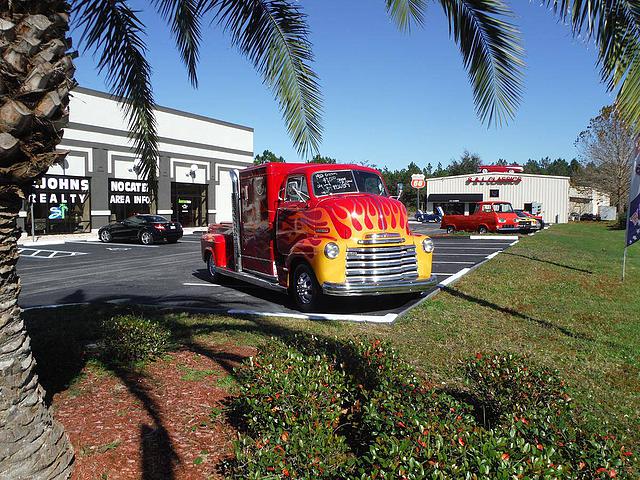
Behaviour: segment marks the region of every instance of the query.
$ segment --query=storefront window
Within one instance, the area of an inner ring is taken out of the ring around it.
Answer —
[[[173,218],[183,225],[183,227],[207,226],[207,185],[201,184],[190,184],[173,182],[172,185],[171,195],[174,214]]]
[[[109,208],[112,215],[112,219],[119,221],[136,214],[150,214],[151,200],[149,185],[148,181],[121,179],[109,179]]]
[[[36,234],[84,233],[91,231],[90,200],[90,179],[86,177],[63,176],[57,175],[46,175],[36,182],[33,191],[28,200],[33,206],[33,219],[31,215],[31,205],[27,204],[27,231],[31,231],[32,223]]]

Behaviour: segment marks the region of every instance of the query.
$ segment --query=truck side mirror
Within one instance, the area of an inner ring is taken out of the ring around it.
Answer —
[[[278,195],[278,199],[280,202],[284,201],[285,197],[285,189],[283,186],[279,191]]]
[[[397,195],[392,197],[392,198],[396,198],[394,199],[399,200],[403,192],[403,183],[399,183],[401,182],[397,183]]]

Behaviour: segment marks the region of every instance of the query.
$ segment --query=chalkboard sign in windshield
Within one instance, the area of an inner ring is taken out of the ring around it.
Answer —
[[[313,174],[313,186],[315,195],[317,196],[346,193],[353,193],[358,192],[358,190],[353,173],[350,169],[345,171],[334,171],[320,172]]]

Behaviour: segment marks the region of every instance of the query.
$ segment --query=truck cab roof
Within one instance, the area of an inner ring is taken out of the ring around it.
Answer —
[[[378,174],[379,172],[372,168],[360,165],[352,164],[332,164],[310,163],[298,163],[271,162],[250,167],[242,171],[249,173],[254,171],[266,169],[270,172],[276,173],[276,172],[282,175],[297,174],[311,174],[319,171],[342,170],[360,170],[372,172]]]

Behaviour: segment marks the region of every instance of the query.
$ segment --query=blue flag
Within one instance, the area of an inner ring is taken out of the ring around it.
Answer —
[[[629,205],[627,226],[626,245],[628,246],[640,240],[640,162],[639,155],[640,151],[636,150],[636,156],[633,167],[631,178],[631,183],[629,193]]]

